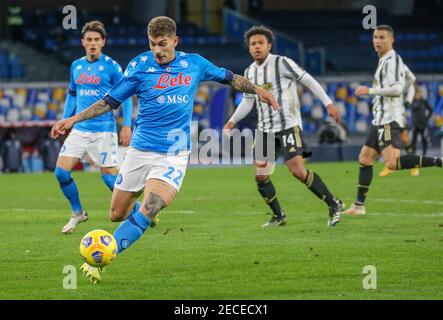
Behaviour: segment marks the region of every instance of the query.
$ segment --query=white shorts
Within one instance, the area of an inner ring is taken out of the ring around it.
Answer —
[[[142,151],[129,147],[125,154],[124,159],[115,183],[115,187],[120,190],[132,192],[139,192],[143,190],[145,186],[145,181],[149,179],[159,179],[166,182],[179,191],[183,181],[186,172],[189,156],[189,152],[186,151],[175,156],[154,152],[146,151]]]
[[[59,156],[74,157],[81,159],[83,161],[87,153],[97,166],[104,167],[113,167],[117,166],[117,157],[118,143],[117,134],[114,132],[86,132],[75,129],[73,129],[65,141],[60,151]]]

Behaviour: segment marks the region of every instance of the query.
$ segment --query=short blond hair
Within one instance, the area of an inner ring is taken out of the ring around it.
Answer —
[[[156,37],[161,36],[175,36],[176,34],[176,24],[174,20],[168,17],[164,16],[160,16],[153,18],[149,23],[147,27],[147,35],[150,36]]]

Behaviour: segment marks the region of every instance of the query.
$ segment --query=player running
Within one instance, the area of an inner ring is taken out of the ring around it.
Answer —
[[[67,234],[75,230],[78,224],[87,220],[88,216],[81,203],[78,190],[75,182],[71,176],[71,172],[76,166],[80,160],[84,160],[87,154],[96,165],[100,167],[101,177],[109,189],[113,190],[117,172],[117,153],[118,147],[116,122],[112,113],[108,113],[99,117],[75,125],[61,148],[54,172],[63,193],[70,204],[73,213],[70,219],[60,232]],[[108,90],[118,83],[123,76],[121,66],[111,58],[103,54],[102,50],[105,44],[106,32],[103,24],[98,21],[92,21],[85,24],[82,30],[82,45],[86,52],[86,56],[76,60],[72,64],[70,70],[70,82],[65,104],[63,119],[67,118],[79,113],[95,102],[103,98]],[[120,134],[120,141],[124,147],[129,144],[131,133],[131,126],[132,104],[131,99],[125,99],[123,105],[124,122]]]
[[[374,78],[373,87],[359,86],[355,92],[356,96],[375,95],[373,110],[374,119],[368,133],[366,141],[359,155],[360,169],[357,194],[357,201],[343,214],[356,215],[364,215],[366,211],[364,205],[373,174],[373,163],[381,153],[389,170],[398,170],[425,167],[442,167],[442,159],[412,155],[411,154],[400,156],[400,151],[402,147],[400,136],[401,129],[400,125],[403,120],[403,108],[402,95],[405,84],[403,61],[393,48],[394,38],[394,31],[389,25],[380,25],[373,31],[373,46],[379,57],[379,63]]]
[[[310,157],[311,153],[304,141],[302,135],[302,122],[296,82],[298,82],[309,88],[322,102],[327,109],[328,114],[338,122],[340,121],[340,115],[318,82],[308,73],[302,69],[290,58],[269,53],[272,47],[273,37],[272,31],[262,26],[255,26],[246,32],[244,37],[250,53],[254,61],[245,71],[245,77],[258,86],[265,88],[278,97],[278,101],[282,108],[279,112],[273,111],[268,104],[261,103],[255,96],[245,93],[242,101],[230,119],[225,125],[224,129],[229,130],[249,113],[256,106],[258,114],[258,128],[254,145],[255,149],[255,178],[259,192],[273,212],[273,218],[262,227],[269,227],[282,225],[286,224],[286,216],[278,202],[275,188],[270,178],[277,158],[281,152],[288,168],[292,175],[302,182],[318,197],[326,203],[329,208],[328,226],[335,226],[340,220],[340,214],[343,210],[343,203],[332,195],[320,177],[314,171],[305,169],[303,158]],[[269,161],[256,152],[258,145],[269,152],[273,152],[268,144],[269,138],[275,141],[275,157]]]
[[[147,29],[150,51],[141,54],[130,62],[120,82],[103,98],[84,111],[70,118],[59,121],[52,128],[52,137],[56,138],[77,123],[106,114],[119,106],[121,102],[137,93],[140,105],[130,146],[127,151],[114,188],[110,210],[110,219],[115,222],[123,221],[114,232],[119,254],[134,243],[151,225],[157,214],[171,203],[179,191],[185,175],[190,151],[190,127],[195,93],[200,81],[215,81],[232,85],[235,89],[252,94],[257,94],[265,103],[269,103],[274,109],[280,109],[272,93],[256,86],[242,76],[235,75],[227,69],[218,67],[197,54],[180,52],[175,50],[178,43],[175,21],[167,17],[161,16],[151,20]],[[82,269],[92,282],[100,282],[100,269],[84,264]],[[141,208],[136,212],[129,215],[140,193],[144,193]]]
[[[412,143],[409,136],[408,123],[407,117],[406,110],[412,103],[414,98],[415,92],[415,87],[416,77],[408,67],[407,65],[403,63],[403,70],[401,71],[404,75],[405,81],[404,80],[405,86],[403,92],[400,97],[402,98],[402,107],[403,119],[402,123],[399,123],[401,130],[400,134],[400,138],[402,142],[407,154],[414,154]],[[384,169],[379,173],[379,177],[385,177],[389,175],[395,171],[387,169],[389,168],[385,165]],[[413,168],[409,170],[411,176],[419,176],[419,168]]]

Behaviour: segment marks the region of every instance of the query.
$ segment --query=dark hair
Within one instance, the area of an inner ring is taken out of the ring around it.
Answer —
[[[176,24],[174,20],[168,17],[164,16],[159,16],[154,18],[149,22],[149,23],[147,27],[147,35],[156,37],[161,36],[175,36],[176,34]]]
[[[82,31],[82,38],[84,38],[84,35],[88,32],[92,31],[94,32],[98,32],[102,37],[104,40],[106,37],[106,32],[104,24],[102,22],[95,20],[93,21],[88,22],[83,26]]]
[[[252,27],[244,33],[244,39],[247,46],[249,46],[249,41],[251,37],[258,34],[260,35],[264,35],[267,39],[268,43],[272,44],[271,43],[273,42],[274,38],[273,32],[269,29],[263,26],[254,26]]]
[[[392,27],[388,25],[380,25],[376,27],[376,30],[381,31],[386,31],[392,35],[390,36],[394,36],[394,31]]]

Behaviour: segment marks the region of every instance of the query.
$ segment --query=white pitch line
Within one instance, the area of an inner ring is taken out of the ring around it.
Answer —
[[[369,202],[373,201],[378,202],[397,202],[404,203],[417,204],[436,205],[443,205],[443,201],[427,200],[422,200],[406,199],[402,199],[382,198],[369,198],[368,200]],[[353,200],[350,198],[343,198],[347,200]]]
[[[405,213],[397,212],[399,213],[391,212],[369,212],[365,215],[370,216],[400,216],[421,217],[443,217],[443,213],[425,214],[426,213],[420,214],[415,214]],[[342,215],[343,218],[343,216],[348,217],[347,215]]]
[[[168,210],[164,213],[172,213],[177,214],[175,213],[184,214],[193,214],[196,212],[192,210]]]
[[[46,211],[63,211],[63,209],[47,208],[40,208],[42,209],[34,208],[0,208],[0,212],[27,212]],[[167,213],[182,214],[193,214],[196,212],[192,210],[168,210]],[[97,209],[93,211],[101,211],[106,212],[109,210],[105,210]]]

